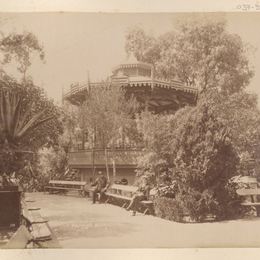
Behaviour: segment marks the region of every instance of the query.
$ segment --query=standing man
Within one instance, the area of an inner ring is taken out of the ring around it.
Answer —
[[[100,195],[99,200],[99,202],[101,202],[107,189],[109,185],[109,183],[107,179],[100,170],[98,173],[98,176],[94,183],[90,186],[95,186],[95,188],[93,192],[93,204],[95,204],[97,196],[98,193]]]

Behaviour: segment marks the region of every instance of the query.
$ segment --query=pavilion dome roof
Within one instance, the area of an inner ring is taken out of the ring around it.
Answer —
[[[112,71],[114,73],[119,70],[122,70],[132,68],[140,68],[150,70],[152,69],[152,65],[148,63],[142,62],[137,60],[137,58],[131,53],[125,61],[124,61],[119,65],[115,67]]]

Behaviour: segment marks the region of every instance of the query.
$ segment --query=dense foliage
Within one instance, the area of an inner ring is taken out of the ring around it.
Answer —
[[[259,162],[258,150],[260,119],[260,114],[258,109],[255,95],[244,92],[240,92],[229,96],[213,91],[202,96],[196,107],[187,107],[177,111],[175,115],[156,115],[146,112],[142,113],[138,122],[139,130],[142,134],[146,144],[145,154],[139,158],[138,169],[138,175],[148,174],[152,182],[158,185],[167,185],[164,181],[164,176],[170,176],[172,180],[177,181],[179,189],[173,202],[165,201],[165,206],[174,205],[171,216],[178,218],[175,213],[183,211],[192,216],[197,220],[201,220],[209,213],[221,218],[227,218],[236,216],[242,212],[238,204],[239,200],[235,192],[235,186],[228,180],[235,174],[243,174],[248,175],[251,166],[247,162],[253,158]],[[160,216],[164,210],[168,211],[164,206],[160,198],[157,211]],[[177,199],[181,204],[175,204]]]
[[[172,138],[170,147],[173,158],[174,156],[173,178],[177,181],[179,190],[176,195],[176,200],[181,203],[186,212],[187,210],[189,215],[197,220],[203,219],[206,215],[211,214],[215,215],[219,218],[228,218],[230,212],[231,204],[235,191],[229,190],[228,183],[229,179],[236,174],[236,169],[238,162],[237,156],[231,142],[229,129],[217,120],[214,115],[205,104],[199,104],[196,108],[192,108],[188,112],[181,115],[176,115],[175,122],[177,125],[174,132],[175,138]]]
[[[214,92],[209,93],[203,98],[209,102],[210,109],[215,111],[215,115],[222,123],[230,128],[233,143],[239,155],[242,156],[246,153],[251,154],[252,157],[258,157],[257,153],[258,145],[260,142],[260,112],[257,105],[257,96],[254,94],[250,94],[244,91],[239,92],[234,94],[227,97],[218,93]]]
[[[8,172],[14,171],[20,169],[20,167],[12,162],[16,161],[18,164],[18,161],[13,159],[29,152],[31,154],[35,153],[38,149],[44,145],[52,145],[57,142],[57,139],[62,130],[61,123],[59,120],[59,109],[45,95],[42,89],[36,86],[31,82],[27,81],[27,83],[21,85],[9,78],[6,77],[1,79],[0,88],[0,116],[0,129],[1,159],[4,160],[1,164],[1,171]],[[11,156],[8,160],[4,159],[7,155]]]
[[[68,168],[68,154],[73,145],[76,140],[76,132],[78,126],[77,121],[77,114],[72,107],[67,104],[62,105],[63,112],[60,116],[60,119],[63,125],[64,129],[63,133],[58,137],[57,143],[51,146],[45,146],[39,150],[37,158],[37,172],[41,175],[43,179],[43,183],[47,183],[50,179],[61,180],[71,180],[76,179],[77,176]]]
[[[40,148],[44,146],[51,146],[57,143],[59,134],[63,131],[60,119],[59,121],[60,110],[53,101],[47,98],[42,88],[34,85],[32,79],[26,74],[31,64],[31,59],[34,54],[39,56],[42,60],[44,57],[44,52],[36,37],[30,33],[26,32],[22,34],[10,34],[6,36],[1,33],[0,44],[1,59],[0,92],[0,173],[11,174],[15,172],[24,177],[22,182],[27,183],[32,182],[29,187],[37,185],[33,182],[39,177],[33,170],[37,160],[37,153]],[[15,69],[15,66],[22,77],[16,79],[12,76],[8,75],[8,65]]]
[[[159,125],[164,126],[160,129],[145,131],[150,140],[147,149],[147,153],[140,159],[139,168],[139,173],[144,172],[149,175],[153,174],[157,181],[164,175],[169,175],[177,184],[177,189],[173,204],[180,210],[187,215],[198,221],[202,221],[208,214],[212,214],[219,218],[227,218],[234,215],[239,212],[239,208],[235,202],[237,198],[235,191],[229,184],[229,179],[237,173],[238,157],[231,142],[230,129],[219,121],[208,103],[202,102],[195,107],[188,107],[179,111],[173,116],[167,116],[161,117],[150,115],[153,119],[150,125],[155,125],[156,117],[158,117]]]
[[[102,82],[104,83],[95,88],[90,88],[86,97],[86,101],[80,106],[80,116],[79,120],[83,138],[83,148],[89,148],[96,147],[94,148],[104,149],[105,153],[107,178],[109,178],[109,172],[107,155],[106,150],[108,148],[114,148],[117,146],[122,146],[129,142],[129,136],[131,135],[132,141],[135,131],[135,122],[133,118],[137,108],[137,103],[133,97],[127,97],[124,89],[119,86],[113,86],[108,82]]]
[[[253,73],[248,61],[248,53],[250,48],[242,42],[241,38],[237,35],[231,34],[226,31],[226,24],[222,21],[198,20],[194,20],[186,22],[181,22],[175,29],[156,38],[148,34],[142,29],[138,27],[130,29],[126,37],[126,50],[128,53],[133,52],[138,60],[148,62],[154,65],[156,75],[163,78],[170,79],[176,77],[188,85],[196,87],[202,92],[212,88],[216,88],[227,94],[235,93],[243,89],[248,85]]]
[[[185,216],[189,215],[193,220],[204,221],[209,214],[221,219],[229,218],[240,214],[239,200],[235,192],[235,186],[229,181],[233,175],[245,172],[246,160],[257,157],[257,145],[260,140],[260,116],[255,95],[246,93],[245,89],[253,74],[248,58],[249,46],[243,42],[239,36],[227,32],[225,21],[192,20],[188,22],[182,22],[173,30],[158,37],[147,34],[143,29],[135,27],[129,30],[126,36],[126,51],[135,55],[138,60],[153,63],[156,76],[168,79],[178,78],[189,86],[196,87],[199,91],[198,104],[194,107],[187,107],[177,111],[175,115],[156,115],[146,112],[141,113],[138,121],[138,130],[141,134],[146,145],[145,152],[138,162],[138,175],[148,175],[153,184],[166,187],[172,180],[176,185],[175,198],[167,198],[161,193],[155,202],[155,210],[159,216],[178,221],[182,221]]]
[[[104,148],[115,145],[119,139],[123,143],[126,136],[129,128],[134,124],[133,117],[137,107],[136,100],[130,97],[126,99],[126,92],[122,88],[115,86],[111,86],[109,82],[106,82],[95,88],[90,89],[88,94],[87,99],[81,107],[80,120],[81,128],[88,132],[88,142],[95,142],[95,147]]]

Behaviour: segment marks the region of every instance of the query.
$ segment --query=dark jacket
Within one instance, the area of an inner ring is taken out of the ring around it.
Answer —
[[[102,175],[103,176],[99,176],[91,186],[96,186],[96,189],[99,190],[106,188],[108,184],[107,178],[106,177]]]

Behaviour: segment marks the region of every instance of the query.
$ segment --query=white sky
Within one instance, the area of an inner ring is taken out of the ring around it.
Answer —
[[[137,25],[142,26],[146,31],[156,35],[169,31],[174,28],[177,20],[190,17],[193,14],[179,14],[175,13],[169,14],[163,13],[149,14],[129,14],[75,13],[11,13],[7,14],[0,14],[1,30],[7,33],[29,31],[35,34],[44,47],[46,56],[44,65],[37,58],[33,64],[30,73],[33,78],[35,83],[43,87],[50,97],[54,98],[58,102],[61,100],[62,88],[68,89],[71,83],[76,82],[81,82],[87,80],[87,71],[89,71],[91,81],[105,79],[109,74],[114,66],[125,60],[126,56],[124,49],[125,39],[125,35],[128,28]],[[225,15],[227,22],[229,31],[239,34],[243,40],[258,48],[260,47],[260,38],[259,34],[260,22],[260,13],[229,13]],[[255,76],[250,85],[250,89],[260,94],[259,81],[260,83],[260,50],[258,50],[250,58],[252,64],[255,68]],[[213,17],[214,13],[209,15]]]

